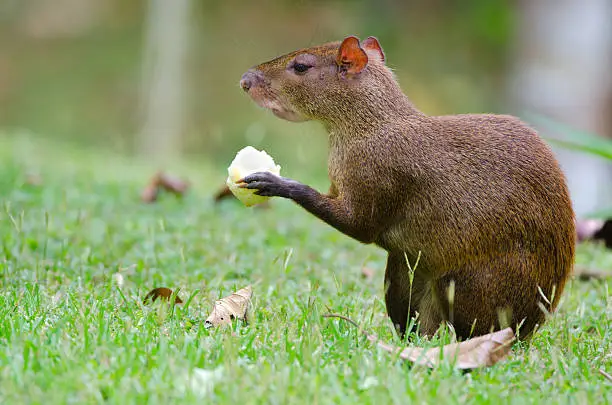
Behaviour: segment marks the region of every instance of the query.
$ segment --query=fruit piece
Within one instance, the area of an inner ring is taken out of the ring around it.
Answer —
[[[258,190],[241,188],[237,182],[249,174],[260,172],[270,172],[276,175],[280,175],[280,166],[275,164],[274,159],[264,151],[259,151],[251,146],[247,146],[238,152],[228,169],[228,176],[226,183],[233,194],[238,199],[247,207],[262,203],[269,199],[269,197],[261,196],[254,194]]]

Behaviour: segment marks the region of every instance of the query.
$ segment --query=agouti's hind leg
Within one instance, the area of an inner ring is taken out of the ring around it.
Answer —
[[[537,323],[541,324],[545,316],[538,306],[538,301],[542,301],[538,291],[538,284],[528,270],[521,269],[525,261],[516,256],[506,255],[487,260],[486,264],[474,262],[457,271],[450,272],[436,281],[435,285],[441,304],[448,314],[448,319],[453,325],[458,336],[464,339],[485,334],[509,326],[514,328],[523,321],[520,331],[522,337],[530,334]],[[452,280],[453,290],[452,305],[449,299],[448,290]],[[542,285],[542,290],[550,296],[552,290],[546,285]]]
[[[442,319],[439,315],[438,307],[433,295],[430,283],[416,269],[411,288],[409,270],[403,253],[389,253],[385,277],[385,301],[388,314],[393,324],[401,337],[404,337],[408,323],[419,312],[420,333],[431,336],[437,329]]]

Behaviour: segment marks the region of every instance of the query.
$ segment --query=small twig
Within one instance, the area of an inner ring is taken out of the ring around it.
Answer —
[[[325,318],[337,318],[343,320],[356,327],[360,332],[367,340],[381,348],[391,353],[394,353],[394,351],[400,351],[400,348],[395,348],[380,341],[376,335],[368,333],[359,326],[359,324],[346,316],[339,314],[331,313],[321,315]]]
[[[341,319],[351,324],[359,329],[360,328],[358,324],[356,322],[349,318],[343,315],[339,314],[327,313],[329,314],[323,314],[322,316],[325,318],[336,318]],[[370,336],[367,333],[363,332],[366,336]]]
[[[602,369],[599,369],[599,373],[610,382],[612,382],[612,375],[608,373]]]

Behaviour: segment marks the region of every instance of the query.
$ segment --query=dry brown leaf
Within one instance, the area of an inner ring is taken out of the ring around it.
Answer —
[[[511,327],[502,330],[467,340],[462,342],[449,344],[441,347],[427,349],[418,347],[401,349],[380,341],[376,336],[363,332],[368,340],[374,343],[380,348],[390,353],[398,353],[401,359],[417,364],[433,368],[440,364],[441,359],[447,359],[451,361],[456,361],[455,366],[460,369],[473,369],[483,367],[489,367],[504,359],[510,353],[511,345],[515,339],[515,335]],[[355,322],[341,315],[328,314],[323,316],[330,318],[336,317],[347,321],[357,326]],[[442,349],[442,358],[440,353]]]
[[[141,194],[141,200],[146,203],[151,203],[156,201],[159,195],[159,193],[162,189],[169,192],[173,193],[178,196],[183,196],[189,187],[189,183],[181,179],[166,174],[162,172],[157,172],[151,179]]]
[[[363,267],[361,271],[362,278],[367,279],[369,279],[368,280],[373,278],[375,274],[375,270],[369,267]]]
[[[247,320],[247,314],[252,294],[252,288],[251,285],[239,290],[228,296],[216,301],[211,312],[205,323],[206,328],[210,327],[231,324],[233,319]]]
[[[160,173],[157,173],[150,181],[142,192],[141,195],[141,200],[146,203],[151,203],[157,200],[159,194],[160,180]]]
[[[143,300],[143,304],[146,304],[150,299],[153,303],[157,298],[161,298],[167,301],[169,301],[173,293],[171,289],[164,287],[159,287],[152,290],[147,294]],[[175,304],[180,304],[184,302],[178,297],[178,290],[175,299]]]
[[[158,173],[158,178],[159,186],[165,190],[173,193],[179,196],[183,196],[189,187],[189,183],[186,181],[177,177],[171,176],[167,174],[163,173]]]
[[[515,338],[512,328],[506,328],[506,329],[470,339],[462,342],[449,344],[442,347],[426,349],[422,348],[406,348],[399,353],[400,358],[410,361],[416,364],[424,365],[431,368],[436,367],[441,361],[440,351],[443,350],[442,357],[451,361],[456,361],[456,367],[460,369],[473,369],[483,367],[490,367],[506,357],[509,353]],[[397,352],[397,348],[378,341],[378,338],[374,336],[368,336],[369,340],[375,343],[384,350],[388,351],[392,353]]]
[[[156,186],[149,185],[142,191],[141,196],[141,200],[146,203],[151,203],[156,201],[158,197],[159,191],[158,187]]]

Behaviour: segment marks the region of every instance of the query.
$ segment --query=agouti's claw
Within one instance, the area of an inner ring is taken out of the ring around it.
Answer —
[[[264,187],[267,185],[269,185],[269,183],[267,183],[259,181],[254,181],[250,183],[246,183],[242,186],[241,187],[249,189],[259,189]]]
[[[290,198],[292,183],[298,184],[297,183],[281,177],[269,172],[258,172],[246,176],[240,180],[239,187],[255,190],[254,194],[261,196],[266,196],[271,197],[275,196],[280,197]]]

